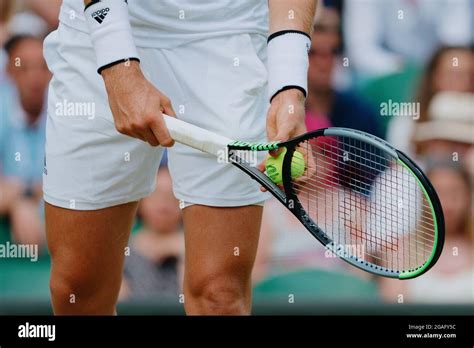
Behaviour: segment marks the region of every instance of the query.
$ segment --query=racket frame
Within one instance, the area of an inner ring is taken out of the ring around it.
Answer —
[[[229,156],[229,162],[236,166],[262,185],[290,211],[323,246],[348,263],[367,272],[380,276],[401,279],[409,279],[417,277],[428,271],[438,260],[444,244],[444,218],[440,202],[435,190],[427,177],[414,161],[402,152],[392,147],[389,143],[370,134],[361,131],[339,127],[330,127],[316,130],[297,137],[285,142],[259,143],[249,143],[234,141],[228,145],[229,155],[234,150],[263,151],[285,148],[287,149],[282,165],[283,191],[267,176],[256,168],[248,165],[236,156]],[[291,171],[292,158],[297,146],[303,141],[316,138],[322,136],[344,136],[359,140],[374,146],[383,151],[403,165],[413,176],[429,202],[435,226],[433,247],[430,256],[422,265],[414,269],[399,271],[389,269],[369,262],[347,252],[343,245],[335,243],[307,214],[299,200],[292,184]]]
[[[445,238],[443,213],[439,199],[431,183],[421,169],[404,153],[394,148],[384,140],[364,132],[352,129],[335,127],[319,129],[302,135],[285,142],[266,142],[260,143],[236,141],[169,116],[164,115],[164,119],[172,137],[175,141],[213,155],[218,156],[221,151],[227,152],[228,162],[237,167],[268,190],[272,195],[290,211],[321,244],[345,261],[354,266],[373,274],[390,278],[407,279],[415,278],[428,271],[438,260],[442,250]],[[344,136],[359,140],[370,144],[385,152],[404,166],[415,178],[429,202],[435,226],[433,247],[430,256],[422,265],[414,269],[401,271],[391,270],[368,262],[348,253],[342,245],[334,243],[320,227],[308,216],[298,198],[292,184],[291,171],[292,158],[298,144],[307,140],[316,138],[321,136]],[[287,148],[282,164],[283,191],[265,174],[239,157],[236,151],[265,151],[274,150],[281,148]]]

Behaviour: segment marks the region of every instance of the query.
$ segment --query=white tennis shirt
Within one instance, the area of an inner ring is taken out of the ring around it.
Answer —
[[[243,33],[253,33],[267,35],[268,31],[268,5],[266,0],[128,0],[130,20],[136,45],[140,47],[171,48],[194,41],[215,37]],[[88,32],[84,16],[84,5],[82,0],[64,0],[61,9],[59,18],[61,22],[78,30]]]

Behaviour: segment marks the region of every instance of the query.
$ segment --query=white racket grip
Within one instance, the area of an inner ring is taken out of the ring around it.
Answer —
[[[232,140],[226,137],[216,134],[212,132],[170,116],[163,114],[166,125],[171,136],[175,141],[207,153],[217,156],[226,150],[227,146]]]

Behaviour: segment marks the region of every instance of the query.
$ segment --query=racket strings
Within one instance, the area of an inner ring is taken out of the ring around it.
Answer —
[[[421,266],[430,257],[435,241],[435,224],[430,205],[423,191],[413,174],[392,156],[373,145],[358,139],[347,137],[323,136],[304,141],[296,147],[302,153],[306,163],[305,173],[303,177],[292,180],[292,185],[304,210],[335,244],[342,246],[347,253],[370,263],[396,271],[410,270]],[[294,157],[292,162],[298,164],[298,159]]]
[[[337,169],[328,169],[328,171],[335,175],[337,177],[343,177],[346,179],[351,179],[351,186],[356,189],[366,189],[367,187],[364,182],[364,185],[356,185],[358,184],[356,183],[361,181],[350,177],[351,176],[343,173],[338,173]],[[316,169],[325,169],[328,167],[324,166],[321,166],[321,161],[317,161],[320,162],[316,164]],[[318,181],[315,179],[309,178],[304,181],[306,182],[314,182]],[[326,165],[330,164],[330,162],[325,162],[325,166]],[[424,205],[428,208],[430,208],[429,204]],[[334,184],[331,180],[330,185]],[[324,154],[320,157],[324,158]],[[404,187],[404,184],[399,186]]]

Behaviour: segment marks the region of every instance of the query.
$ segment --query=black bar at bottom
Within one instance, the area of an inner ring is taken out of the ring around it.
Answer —
[[[32,345],[37,346],[62,344],[126,344],[137,346],[144,344],[175,344],[179,343],[198,344],[216,344],[243,343],[266,344],[275,343],[291,345],[300,344],[379,345],[400,345],[431,346],[444,345],[448,347],[463,346],[473,347],[474,340],[472,316],[284,316],[222,317],[143,316],[94,317],[4,316],[0,319],[0,347],[5,348],[15,345]],[[52,326],[43,325],[54,325],[54,341]],[[30,337],[40,335],[44,337]]]

